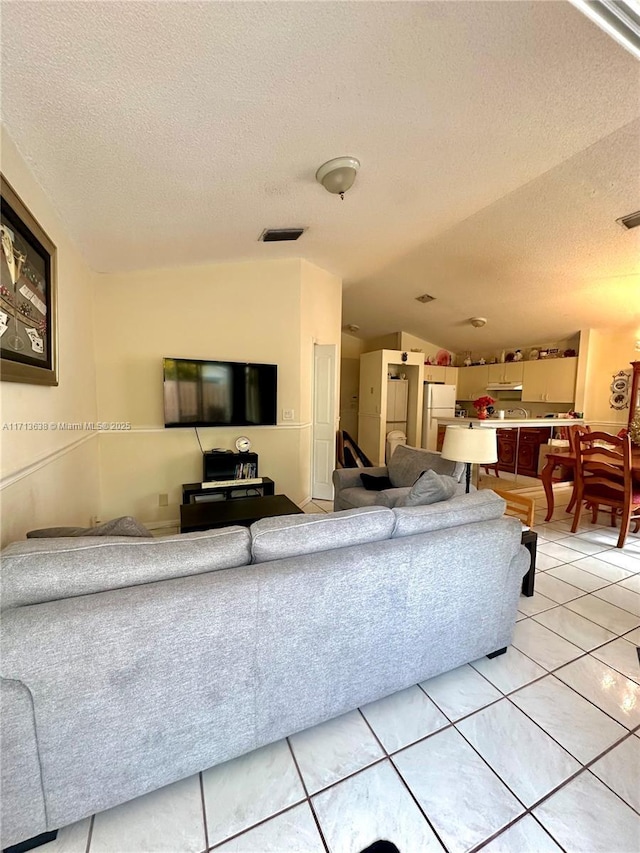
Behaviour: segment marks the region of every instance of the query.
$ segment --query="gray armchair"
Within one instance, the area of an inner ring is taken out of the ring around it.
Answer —
[[[392,507],[404,498],[420,475],[426,470],[430,469],[442,474],[454,477],[461,484],[459,492],[464,493],[462,481],[465,468],[464,463],[458,463],[443,459],[440,453],[433,452],[422,449],[401,445],[396,448],[387,466],[364,468],[337,469],[333,473],[334,495],[334,511],[367,506],[380,505]],[[392,488],[376,491],[366,490],[362,483],[361,477],[362,473],[377,477],[389,477]]]

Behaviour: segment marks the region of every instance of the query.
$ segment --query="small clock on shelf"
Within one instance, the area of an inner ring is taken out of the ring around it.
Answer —
[[[238,452],[242,453],[246,453],[250,451],[251,447],[251,442],[249,438],[245,436],[241,436],[236,439],[235,446]]]

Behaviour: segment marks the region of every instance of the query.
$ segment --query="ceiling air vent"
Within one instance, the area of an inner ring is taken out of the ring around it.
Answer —
[[[432,296],[428,294],[424,294],[416,298],[416,300],[422,303],[428,303],[435,300],[435,297]]]
[[[267,242],[295,241],[303,234],[306,229],[304,228],[286,228],[284,229],[265,229],[259,237],[259,241]]]
[[[640,211],[638,211],[633,213],[615,220],[626,229],[629,230],[636,227],[640,226]]]

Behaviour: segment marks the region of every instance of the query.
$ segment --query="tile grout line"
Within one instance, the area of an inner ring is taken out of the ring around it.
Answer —
[[[531,684],[539,682],[548,675],[552,675],[563,684],[603,713],[621,725],[626,728],[627,727],[611,716],[608,712],[601,708],[594,702],[590,699],[582,694],[577,690],[557,676],[556,673],[560,670],[582,659],[591,655],[591,652],[587,652],[583,650],[583,654],[562,664],[561,664],[552,670],[547,670],[545,674],[509,692],[509,694],[504,694],[506,699],[507,698],[514,693],[518,692]],[[527,654],[521,650],[517,649],[523,655],[539,666],[541,665]],[[596,658],[593,659],[598,663],[607,666],[617,672],[619,672],[614,668]],[[629,678],[622,673],[618,673],[623,677],[635,684],[634,680]],[[546,669],[546,666],[541,668]],[[608,644],[606,643],[602,645]],[[518,647],[512,646],[516,648]],[[596,649],[600,647],[596,647]]]
[[[88,833],[86,846],[85,853],[89,853],[92,840],[95,817],[95,814],[92,814],[90,820],[89,829]]]
[[[442,839],[415,795],[404,778],[393,760],[393,753],[389,753],[359,706],[358,710],[362,718],[383,751],[385,758],[390,764],[402,784],[407,791],[422,815],[438,842],[442,845],[443,849],[449,853],[449,849]],[[423,740],[451,727],[447,726],[437,730],[426,737]],[[431,698],[427,696],[428,699],[437,707]],[[408,746],[400,748],[405,750]],[[396,753],[402,751],[397,749]],[[413,747],[414,744],[408,745]],[[447,718],[443,711],[443,715]]]
[[[327,853],[330,853],[330,849],[323,832],[305,780],[300,767],[292,745],[289,736],[285,737],[293,762],[301,782],[305,796],[307,802],[311,811],[313,819],[315,823],[321,839]]]
[[[205,850],[209,849],[208,825],[206,807],[206,803],[204,791],[204,786],[203,773],[202,771],[198,773],[199,779],[199,785],[201,801],[204,828]]]

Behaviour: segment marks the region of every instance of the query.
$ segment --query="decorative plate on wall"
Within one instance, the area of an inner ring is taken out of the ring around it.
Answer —
[[[613,380],[610,385],[610,408],[617,410],[623,410],[629,406],[630,383],[630,373],[625,371],[621,371],[613,376]]]

